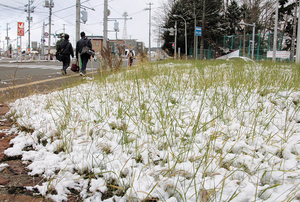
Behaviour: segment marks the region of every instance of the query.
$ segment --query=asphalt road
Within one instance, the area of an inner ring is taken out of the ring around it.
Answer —
[[[77,73],[72,72],[69,67],[67,70],[67,75],[63,76],[61,73],[62,63],[58,61],[30,61],[17,62],[14,60],[6,59],[2,59],[0,62],[0,103],[6,103],[15,99],[22,97],[27,96],[34,93],[44,93],[59,89],[71,85],[75,82],[85,79]],[[87,68],[87,76],[93,75],[92,72],[95,73],[99,67],[100,63],[93,61],[94,62],[89,61]]]
[[[0,59],[0,103],[6,103],[21,97],[27,96],[34,93],[46,93],[51,91],[60,89],[73,84],[77,82],[85,79],[78,74],[71,71],[69,66],[67,70],[67,75],[62,76],[61,72],[62,66],[62,62],[52,60],[50,61],[45,60],[41,61],[18,61],[11,59]],[[100,66],[100,62],[98,61],[89,61],[87,67],[87,76],[91,77],[99,70],[103,70],[108,67]],[[123,67],[127,67],[128,60],[123,58]]]

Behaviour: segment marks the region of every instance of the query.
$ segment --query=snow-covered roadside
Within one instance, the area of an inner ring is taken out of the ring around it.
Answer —
[[[28,163],[31,175],[43,175],[48,181],[41,186],[35,186],[42,195],[46,195],[56,201],[65,201],[68,193],[75,190],[86,201],[116,201],[141,200],[147,198],[156,198],[162,201],[198,201],[205,196],[211,201],[282,201],[286,198],[296,202],[300,197],[300,165],[299,161],[300,149],[300,140],[299,107],[296,102],[300,94],[292,91],[276,91],[263,95],[258,89],[232,88],[226,83],[206,88],[196,88],[196,81],[203,73],[192,68],[193,74],[177,74],[174,65],[168,64],[165,68],[174,68],[173,74],[157,76],[150,80],[125,80],[120,74],[115,82],[98,83],[93,81],[76,87],[45,95],[36,95],[20,99],[11,104],[10,114],[23,129],[16,138],[12,140],[13,146],[4,152],[7,156],[22,155],[24,163]],[[230,68],[230,66],[223,65],[219,68]],[[23,150],[32,146],[33,150]],[[210,67],[203,72],[210,72]],[[18,129],[12,128],[12,133]]]

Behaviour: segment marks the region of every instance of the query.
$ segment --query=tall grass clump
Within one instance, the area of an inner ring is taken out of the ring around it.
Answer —
[[[65,200],[70,189],[75,189],[83,200],[90,201],[102,201],[108,199],[117,201],[296,201],[300,199],[299,177],[300,136],[299,87],[299,70],[296,65],[279,63],[261,62],[245,62],[240,60],[216,61],[175,61],[147,64],[113,74],[104,74],[84,84],[46,95],[21,99],[12,104],[12,110],[19,125],[35,129],[31,133],[21,132],[19,138],[26,136],[28,140],[25,145],[34,145],[35,151],[30,152],[20,151],[24,161],[33,161],[28,167],[32,170],[31,174],[42,174],[49,182],[37,187],[41,194],[57,201]],[[37,159],[55,158],[59,165],[48,165],[43,167]],[[24,145],[16,138],[15,147]],[[55,194],[48,192],[50,186],[56,190]]]

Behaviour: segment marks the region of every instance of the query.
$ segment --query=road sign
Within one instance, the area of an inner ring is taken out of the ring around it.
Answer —
[[[24,36],[24,22],[18,22],[17,25],[17,35],[20,36]]]
[[[48,31],[47,33],[46,31],[44,34],[45,37],[48,37],[49,35]]]
[[[242,19],[240,23],[239,23],[241,28],[244,29],[245,27],[244,23],[245,23],[243,19]]]
[[[202,34],[202,27],[196,27],[195,30],[195,35],[197,36],[201,36]]]

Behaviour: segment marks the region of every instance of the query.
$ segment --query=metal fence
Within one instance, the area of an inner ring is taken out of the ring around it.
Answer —
[[[245,35],[241,35],[223,36],[223,37],[216,40],[218,47],[223,47],[224,50],[240,50],[240,56],[243,56],[251,58],[252,56],[252,34],[249,34]],[[265,59],[263,60],[267,60],[267,51],[269,51],[273,50],[274,37],[274,33],[269,33],[264,35],[260,34],[255,34],[253,59],[260,60]],[[278,32],[277,41],[277,50],[279,51],[281,50],[283,41],[282,40],[282,34]]]
[[[265,34],[255,34],[254,41],[254,49],[253,58],[252,57],[252,34],[240,35],[223,36],[223,37],[217,39],[215,43],[218,49],[223,49],[223,53],[217,52],[216,54],[215,48],[211,48],[210,44],[205,43],[204,46],[207,49],[204,49],[203,59],[214,59],[222,54],[225,54],[235,50],[240,50],[240,56],[251,58],[256,60],[270,60],[273,58],[267,58],[267,52],[273,50],[274,37],[274,33],[269,33]],[[277,39],[277,50],[281,52],[283,42],[283,38],[281,33],[278,33]],[[193,46],[190,46],[189,53],[190,57],[195,58],[193,51]],[[201,59],[200,58],[200,48],[197,53],[198,53],[197,58]]]
[[[203,55],[201,59],[215,59],[216,57],[216,55],[215,50],[211,50],[209,47],[208,49],[204,49]],[[189,50],[189,55],[194,58],[193,50],[194,50],[192,46]],[[197,59],[200,59],[200,49],[198,49],[197,52]]]

